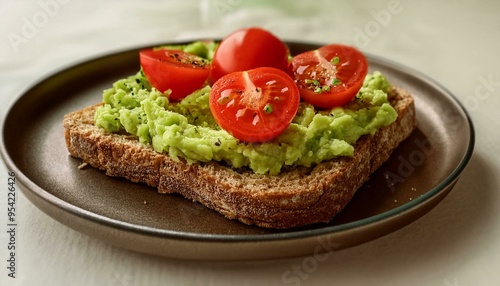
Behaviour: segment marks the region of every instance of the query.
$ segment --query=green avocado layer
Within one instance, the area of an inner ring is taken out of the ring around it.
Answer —
[[[126,132],[137,136],[140,142],[151,145],[158,152],[165,152],[174,160],[184,159],[189,163],[215,161],[223,161],[235,168],[248,167],[256,173],[278,174],[286,166],[309,166],[341,156],[352,156],[354,152],[354,144],[361,136],[375,133],[380,127],[388,125],[396,120],[398,114],[389,103],[387,93],[391,86],[381,73],[375,72],[366,76],[363,86],[353,101],[347,105],[329,110],[318,110],[308,103],[301,103],[293,121],[281,135],[271,141],[263,143],[248,143],[240,141],[218,126],[211,113],[209,106],[209,85],[196,91],[179,102],[171,103],[168,99],[168,92],[162,93],[151,87],[143,72],[138,73],[115,82],[112,87],[103,92],[103,104],[95,113],[95,124],[109,132]]]

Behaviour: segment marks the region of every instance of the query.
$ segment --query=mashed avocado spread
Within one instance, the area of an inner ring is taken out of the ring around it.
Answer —
[[[388,101],[388,92],[390,85],[381,73],[375,72],[366,76],[363,86],[353,101],[347,105],[329,110],[317,110],[312,105],[302,102],[292,124],[278,137],[266,143],[247,143],[239,141],[217,125],[211,113],[209,106],[210,87],[206,86],[196,91],[179,102],[171,103],[168,99],[168,92],[162,93],[152,87],[140,70],[138,73],[127,78],[119,80],[103,93],[103,104],[95,113],[95,124],[109,132],[126,132],[137,136],[140,142],[151,145],[158,152],[166,152],[174,161],[183,158],[189,163],[206,162],[213,160],[226,162],[235,168],[248,167],[256,173],[278,174],[285,166],[309,166],[341,156],[352,156],[354,152],[354,144],[362,135],[373,134],[381,127],[388,125],[397,119],[397,113]],[[186,46],[175,46],[197,54],[210,60],[215,46],[197,42]]]

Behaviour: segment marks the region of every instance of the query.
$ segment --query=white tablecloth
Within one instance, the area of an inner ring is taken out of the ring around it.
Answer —
[[[335,252],[326,260],[295,276],[293,281],[283,279],[283,274],[303,265],[304,258],[269,261],[226,263],[182,261],[149,256],[113,247],[101,241],[79,233],[57,222],[37,209],[19,191],[17,201],[17,259],[16,278],[8,277],[7,190],[8,171],[2,161],[0,172],[0,268],[0,285],[288,285],[426,285],[445,286],[500,285],[500,151],[498,138],[500,127],[500,2],[495,0],[475,1],[420,1],[398,0],[362,1],[253,1],[249,0],[181,1],[106,1],[46,0],[26,1],[2,0],[0,6],[0,114],[4,116],[7,107],[18,94],[37,80],[61,68],[94,56],[140,45],[184,39],[221,37],[239,27],[262,26],[284,39],[326,43],[339,42],[354,45],[367,52],[383,56],[421,71],[443,84],[464,104],[476,127],[476,149],[470,164],[451,194],[427,215],[404,228],[380,239],[355,247]]]

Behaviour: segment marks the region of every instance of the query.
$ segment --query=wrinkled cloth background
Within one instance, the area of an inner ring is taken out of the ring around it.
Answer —
[[[383,238],[352,248],[335,252],[324,261],[312,263],[293,280],[285,279],[283,275],[306,262],[304,257],[274,261],[219,263],[182,261],[153,257],[117,248],[63,226],[37,209],[18,190],[17,279],[7,278],[6,261],[8,257],[6,225],[7,217],[7,167],[0,161],[0,196],[0,285],[278,285],[425,285],[448,286],[500,285],[500,156],[499,138],[500,128],[500,32],[499,2],[495,0],[476,1],[454,0],[433,1],[389,0],[365,1],[260,1],[242,0],[123,1],[39,0],[26,1],[4,0],[0,2],[0,114],[2,118],[17,95],[39,80],[65,67],[101,55],[142,45],[189,39],[222,37],[240,27],[260,26],[270,30],[283,39],[319,43],[339,42],[354,45],[364,51],[391,59],[429,75],[449,89],[466,107],[476,127],[476,146],[473,158],[454,190],[442,203],[418,221]]]

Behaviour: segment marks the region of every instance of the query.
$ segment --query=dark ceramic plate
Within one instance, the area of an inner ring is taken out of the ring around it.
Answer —
[[[92,168],[78,169],[81,161],[69,156],[65,146],[62,123],[63,115],[101,101],[102,92],[115,81],[138,71],[138,48],[96,58],[64,69],[42,80],[21,94],[7,112],[3,127],[1,153],[9,169],[16,172],[19,186],[27,197],[39,208],[55,219],[85,234],[102,239],[113,245],[141,252],[176,258],[214,260],[261,259],[309,255],[322,251],[351,247],[386,235],[414,221],[429,211],[445,197],[454,185],[467,164],[473,151],[474,137],[472,125],[467,114],[450,92],[431,79],[413,70],[379,57],[368,55],[371,71],[381,70],[394,85],[400,85],[415,96],[419,128],[392,155],[389,159],[358,192],[345,209],[329,223],[288,230],[276,230],[259,228],[226,219],[214,211],[176,195],[160,195],[152,188],[117,178],[108,177],[101,171]],[[313,49],[317,45],[289,42],[292,53]]]

